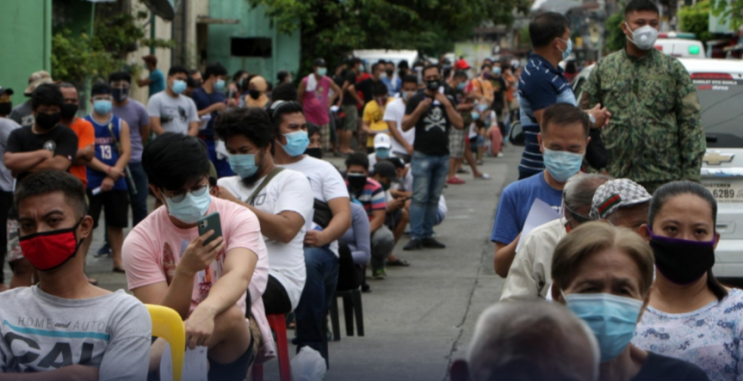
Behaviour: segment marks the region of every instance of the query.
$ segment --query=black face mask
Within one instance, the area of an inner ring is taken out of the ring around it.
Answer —
[[[305,154],[318,159],[322,159],[322,148],[318,148],[307,148],[305,152]]]
[[[74,104],[68,104],[66,103],[62,105],[61,110],[61,117],[65,119],[70,119],[76,116],[76,114],[78,110],[78,105]]]
[[[121,102],[125,101],[128,97],[129,89],[127,88],[112,88],[112,96],[115,101],[120,103]]]
[[[249,90],[249,96],[253,99],[258,99],[260,96],[260,91],[256,90]]]
[[[51,114],[43,113],[44,112],[39,112],[36,117],[35,120],[36,125],[42,130],[50,130],[58,124],[61,119],[61,113],[59,112]]]
[[[386,72],[387,76],[391,78],[393,76],[394,72],[394,70],[386,70]]]
[[[427,80],[426,82],[426,86],[429,91],[438,91],[439,88],[441,84],[440,80],[436,79],[438,80]]]
[[[12,111],[12,102],[2,102],[4,103],[0,103],[0,115],[9,115]]]
[[[701,278],[707,271],[711,269],[715,262],[714,247],[715,240],[703,242],[669,238],[655,235],[648,229],[651,236],[650,245],[653,250],[657,269],[669,280],[674,283],[681,285],[689,284],[694,282]]]
[[[358,190],[363,188],[366,184],[367,180],[367,176],[363,174],[355,173],[350,173],[347,175],[347,179],[352,189],[356,189]]]

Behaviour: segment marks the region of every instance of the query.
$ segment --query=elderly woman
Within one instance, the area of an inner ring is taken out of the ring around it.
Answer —
[[[266,81],[262,76],[256,76],[249,80],[248,89],[248,94],[244,98],[245,103],[246,107],[255,107],[264,108],[269,101],[269,99],[266,95],[266,91],[268,90],[268,85]]]
[[[711,271],[715,258],[714,250],[719,240],[719,234],[715,230],[717,205],[713,195],[700,184],[685,181],[666,184],[656,191],[650,205],[648,224],[642,231],[649,242],[655,256],[656,280],[650,295],[648,308],[637,328],[633,344],[640,348],[693,363],[705,371],[712,381],[725,381],[743,380],[743,349],[740,340],[743,336],[743,291],[736,289],[728,290],[717,281]]]
[[[587,323],[599,342],[601,362],[599,381],[638,381],[671,380],[679,381],[708,380],[706,374],[696,366],[679,360],[639,349],[630,343],[653,282],[653,253],[648,244],[638,235],[630,230],[599,222],[590,222],[580,226],[562,239],[555,249],[552,265],[553,288],[552,295],[555,301],[566,304],[568,308]]]

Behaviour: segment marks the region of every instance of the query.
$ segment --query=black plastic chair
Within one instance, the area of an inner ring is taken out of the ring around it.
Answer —
[[[350,250],[346,244],[340,243],[339,248],[339,274],[338,283],[334,299],[330,307],[330,314],[333,333],[333,341],[340,341],[340,327],[338,307],[338,298],[342,298],[343,302],[346,330],[347,336],[354,336],[354,316],[356,325],[358,336],[364,336],[364,331],[363,314],[361,292],[361,280],[363,276],[363,270],[358,266],[354,264]]]

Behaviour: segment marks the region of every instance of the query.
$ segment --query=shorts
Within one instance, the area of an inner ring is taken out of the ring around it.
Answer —
[[[469,141],[470,147],[473,152],[476,152],[479,147],[484,147],[485,145],[485,140],[483,136],[479,135],[477,136],[469,139]]]
[[[384,223],[389,229],[394,231],[398,224],[399,224],[402,217],[402,210],[399,209],[392,212],[388,211],[385,217],[385,221]]]
[[[92,195],[92,190],[88,189],[87,192],[89,203],[88,215],[92,217],[94,222],[94,228],[97,228],[101,211],[105,210],[105,221],[109,227],[122,228],[127,228],[129,224],[128,214],[129,208],[128,190],[114,190],[106,192],[102,192],[97,195]]]
[[[231,381],[241,381],[247,379],[248,372],[255,359],[255,354],[253,350],[255,338],[253,337],[251,332],[251,339],[250,344],[243,355],[233,362],[229,364],[221,364],[208,359],[209,363],[208,380],[220,381],[224,380]]]
[[[342,124],[343,130],[348,131],[356,131],[358,128],[358,111],[355,105],[342,105],[341,109],[345,115]]]
[[[451,158],[457,158],[455,159],[463,158],[465,149],[465,129],[450,128],[449,133],[449,154]]]

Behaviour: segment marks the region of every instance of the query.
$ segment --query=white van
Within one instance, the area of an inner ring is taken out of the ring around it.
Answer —
[[[410,68],[419,59],[419,55],[417,51],[413,50],[395,50],[373,49],[366,50],[354,50],[353,55],[365,61],[369,67],[369,71],[372,64],[376,63],[381,59],[393,62],[397,68],[398,62],[406,61]]]
[[[697,40],[680,38],[663,38],[659,36],[654,47],[665,54],[680,58],[692,58],[707,59],[704,46],[701,41]],[[664,33],[659,34],[664,36]],[[673,35],[671,32],[669,35]]]
[[[721,239],[716,249],[716,263],[713,270],[717,277],[734,278],[743,278],[743,111],[741,107],[743,100],[743,60],[704,59],[679,59],[689,73],[696,87],[701,107],[701,122],[705,129],[707,141],[707,149],[701,170],[702,183],[712,194],[718,202],[716,230],[721,234]],[[580,73],[573,83],[573,88],[579,100],[582,95],[582,87],[594,67],[590,65]]]

